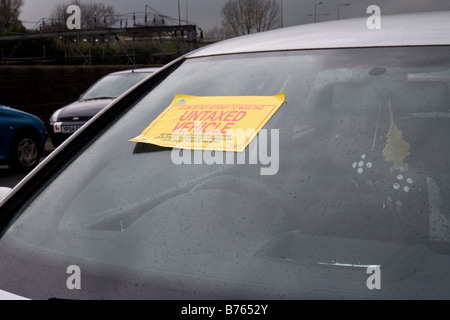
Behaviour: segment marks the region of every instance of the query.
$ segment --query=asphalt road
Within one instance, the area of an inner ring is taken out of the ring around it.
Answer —
[[[24,178],[27,174],[28,173],[21,173],[19,174],[14,172],[10,170],[8,166],[4,165],[0,167],[0,187],[7,187],[12,188]],[[50,153],[54,150],[54,148],[49,139],[47,139],[46,145],[45,147],[48,155]],[[46,157],[44,157],[40,159],[42,160]]]

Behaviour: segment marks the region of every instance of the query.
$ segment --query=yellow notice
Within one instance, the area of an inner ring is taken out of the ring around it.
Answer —
[[[176,94],[170,106],[151,123],[141,134],[129,141],[153,144],[160,146],[185,149],[202,150],[231,151],[242,152],[283,103],[286,95],[281,93],[274,96],[218,96],[204,97]]]

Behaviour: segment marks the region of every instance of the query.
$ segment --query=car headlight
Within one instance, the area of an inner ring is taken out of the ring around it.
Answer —
[[[60,113],[62,109],[63,108],[61,108],[57,110],[51,115],[50,120],[50,122],[56,122]]]

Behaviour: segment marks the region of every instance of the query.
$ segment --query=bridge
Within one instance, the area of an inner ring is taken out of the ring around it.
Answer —
[[[36,39],[53,38],[61,40],[66,44],[66,40],[76,44],[76,39],[91,37],[99,37],[114,36],[116,41],[121,47],[127,57],[129,63],[133,63],[132,55],[126,51],[120,38],[128,37],[133,41],[140,37],[142,38],[146,35],[158,35],[155,37],[146,37],[151,40],[159,39],[160,42],[162,39],[174,41],[187,44],[187,53],[198,48],[198,37],[196,25],[169,25],[167,26],[136,26],[128,28],[109,28],[85,30],[55,31],[48,31],[29,33],[11,34],[0,36],[0,41],[14,41],[18,42],[13,51],[8,57],[4,57],[2,49],[1,64],[18,61],[25,61],[46,60],[45,48],[43,48],[43,55],[39,57],[14,57],[14,53],[23,41]],[[86,63],[84,64],[90,64],[89,54],[84,54],[77,45],[77,50]],[[154,54],[162,56],[175,54],[175,52],[161,52]]]

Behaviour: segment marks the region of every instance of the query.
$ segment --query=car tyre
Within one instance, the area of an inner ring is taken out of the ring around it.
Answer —
[[[39,140],[36,136],[29,132],[23,132],[14,137],[11,145],[9,161],[8,165],[13,171],[20,172],[27,172],[32,170],[39,162]]]

